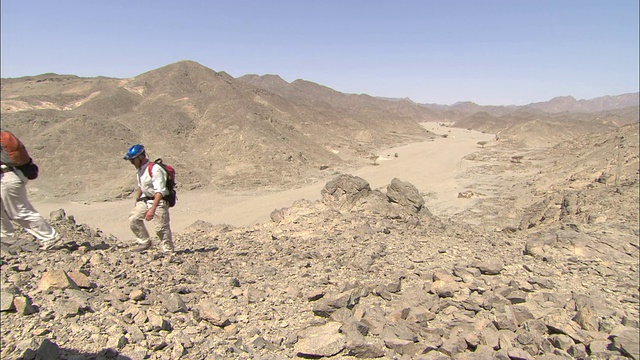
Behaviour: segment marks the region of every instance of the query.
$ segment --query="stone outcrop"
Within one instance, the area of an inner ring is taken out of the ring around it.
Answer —
[[[360,200],[368,196],[372,191],[367,181],[361,178],[347,174],[342,174],[333,180],[329,181],[321,191],[322,201],[325,205],[333,208],[349,210],[351,208]]]

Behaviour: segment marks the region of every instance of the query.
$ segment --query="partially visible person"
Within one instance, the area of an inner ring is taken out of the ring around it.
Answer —
[[[161,243],[163,253],[173,253],[175,250],[170,226],[169,205],[163,198],[170,194],[167,185],[167,172],[160,166],[155,166],[149,159],[143,145],[137,143],[129,149],[124,158],[132,163],[137,171],[138,188],[135,193],[135,206],[129,217],[130,227],[137,239],[137,246],[131,250],[138,253],[151,248],[152,241],[145,225],[144,220],[152,222],[156,235]]]
[[[1,194],[0,199],[1,211],[0,215],[1,219],[0,235],[3,243],[13,244],[16,235],[13,222],[17,223],[40,242],[42,251],[53,249],[60,245],[62,237],[35,209],[30,202],[27,196],[26,186],[29,180],[19,167],[27,161],[31,160],[26,149],[20,140],[7,130],[1,130],[0,180]]]

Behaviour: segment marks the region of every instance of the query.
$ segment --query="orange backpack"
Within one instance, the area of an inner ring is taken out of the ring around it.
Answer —
[[[10,166],[21,166],[29,163],[31,160],[27,150],[23,144],[15,135],[8,131],[2,130],[1,133],[1,137],[0,144],[4,153],[2,157],[2,161],[5,165]]]

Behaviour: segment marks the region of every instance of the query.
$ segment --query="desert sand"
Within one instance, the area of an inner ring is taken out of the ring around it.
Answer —
[[[457,194],[472,184],[460,177],[470,165],[462,157],[480,150],[477,142],[493,140],[494,135],[468,130],[441,126],[435,123],[423,123],[428,130],[440,135],[449,135],[430,141],[416,143],[389,149],[379,152],[380,157],[376,165],[372,164],[361,168],[344,171],[367,180],[372,188],[383,190],[395,178],[411,183],[423,194],[428,194],[425,198],[427,208],[435,215],[445,217],[462,211],[473,205],[473,199],[459,199]],[[290,206],[297,200],[304,199],[312,201],[320,199],[322,187],[334,177],[336,173],[328,173],[327,177],[299,188],[279,192],[223,193],[204,190],[180,191],[178,195],[178,204],[171,211],[172,230],[179,233],[196,221],[200,220],[215,224],[223,223],[235,226],[247,226],[269,221],[272,210]],[[133,205],[133,198],[119,201],[88,203],[58,201],[54,202],[45,202],[33,201],[33,206],[46,217],[52,211],[63,208],[68,215],[73,215],[77,222],[90,225],[116,237],[123,242],[133,242],[133,236],[128,227],[127,217]],[[123,162],[123,166],[130,165]]]

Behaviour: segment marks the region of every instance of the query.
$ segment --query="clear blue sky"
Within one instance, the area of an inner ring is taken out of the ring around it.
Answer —
[[[250,74],[277,74],[288,82],[303,78],[342,92],[411,99],[420,103],[452,104],[458,101],[471,101],[483,105],[521,105],[567,95],[581,99],[635,92],[639,89],[639,0],[223,0],[1,0],[1,77],[6,78],[50,73],[127,78],[182,60],[192,60],[216,71],[224,71],[234,77]]]

